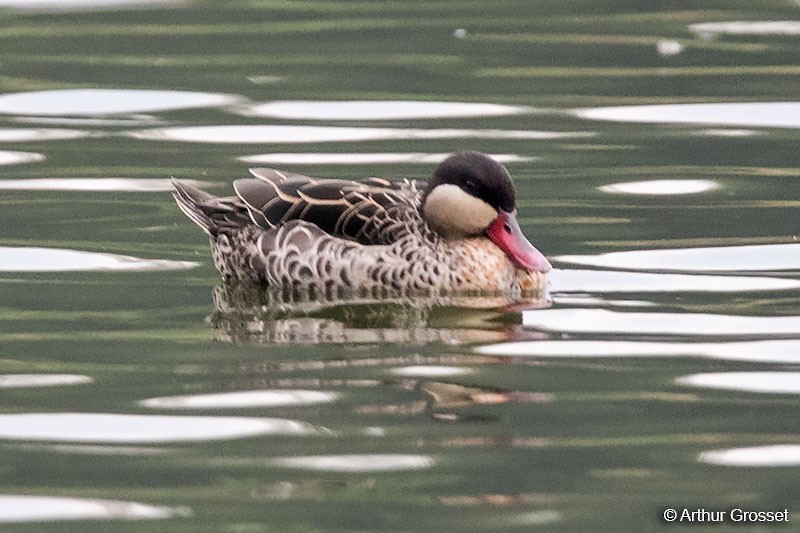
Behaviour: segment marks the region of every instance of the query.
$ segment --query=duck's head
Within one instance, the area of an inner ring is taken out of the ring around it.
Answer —
[[[421,200],[421,210],[424,219],[435,232],[446,239],[456,239],[486,235],[517,265],[534,271],[547,272],[552,268],[549,262],[524,236],[516,220],[515,189],[509,174],[504,166],[485,154],[471,151],[452,154],[438,166]]]

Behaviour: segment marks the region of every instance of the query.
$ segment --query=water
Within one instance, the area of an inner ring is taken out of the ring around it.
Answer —
[[[637,530],[672,529],[661,517],[665,508],[783,510],[797,523],[800,429],[797,425],[800,349],[800,244],[798,238],[797,6],[793,3],[709,2],[641,8],[640,2],[545,2],[357,3],[20,0],[0,2],[0,228],[0,525],[24,531],[215,531]],[[220,287],[204,237],[177,209],[168,194],[170,176],[194,180],[220,195],[252,165],[276,166],[318,177],[426,177],[446,153],[466,148],[486,151],[505,161],[516,181],[521,225],[531,241],[554,261],[548,298],[520,303],[497,298],[292,303]]]

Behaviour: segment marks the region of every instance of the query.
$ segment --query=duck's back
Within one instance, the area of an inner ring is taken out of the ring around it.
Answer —
[[[270,169],[250,169],[253,178],[234,181],[235,197],[217,198],[180,183],[177,199],[185,211],[195,211],[194,221],[213,235],[230,227],[251,222],[265,229],[271,229],[293,220],[298,220],[315,225],[328,235],[368,245],[392,244],[406,235],[411,228],[421,222],[418,211],[420,190],[425,184],[411,181],[393,182],[376,178],[370,178],[362,182],[343,180],[326,180]],[[210,218],[204,224],[197,218]]]

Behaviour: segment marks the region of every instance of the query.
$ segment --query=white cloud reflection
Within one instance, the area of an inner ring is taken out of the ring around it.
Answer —
[[[131,520],[164,519],[191,516],[191,510],[185,507],[162,507],[127,501],[48,496],[5,495],[0,494],[0,523],[15,523],[76,520]]]
[[[755,316],[688,313],[660,313],[620,312],[601,309],[545,309],[523,311],[523,323],[525,327],[548,331],[591,333],[661,334],[702,336],[717,335],[733,336],[756,335],[790,335],[800,333],[800,316]]]
[[[84,375],[68,374],[0,374],[0,389],[5,388],[28,388],[70,385],[87,384],[93,382],[93,378]]]
[[[615,194],[650,195],[675,195],[696,194],[716,189],[720,186],[712,180],[649,180],[645,181],[616,183],[599,187],[598,189],[603,192]]]
[[[192,0],[0,0],[0,8],[6,8],[22,12],[51,12],[55,13],[68,12],[93,11],[139,8],[149,8],[175,6],[189,3]]]
[[[0,180],[0,190],[29,190],[62,191],[145,192],[159,192],[172,191],[174,188],[170,179],[98,178],[38,178],[36,179]],[[180,180],[193,186],[208,187],[209,183],[192,180]]]
[[[11,93],[0,95],[0,114],[47,116],[99,116],[176,110],[181,109],[229,105],[241,101],[240,97],[222,94],[184,91],[116,89],[94,89],[90,88]]]
[[[256,104],[243,108],[243,115],[298,120],[354,120],[358,121],[371,120],[393,120],[500,116],[527,113],[531,111],[528,107],[483,103],[414,101],[275,101]]]
[[[612,292],[621,293],[640,292],[653,293],[678,291],[685,292],[707,292],[720,293],[783,290],[800,288],[800,281],[791,279],[767,277],[699,275],[691,274],[668,274],[601,270],[555,269],[548,273],[551,293],[593,293]],[[604,266],[604,255],[598,256],[557,256],[549,259],[561,262],[576,262],[583,261],[594,266]],[[636,261],[627,261],[639,265]]]
[[[800,339],[778,339],[774,340],[711,342],[662,342],[638,341],[574,340],[547,340],[514,342],[491,344],[475,348],[475,352],[487,355],[504,355],[518,357],[551,358],[593,358],[648,357],[698,357],[725,360],[759,363],[790,364],[800,364]]]
[[[367,472],[380,472],[427,469],[432,467],[436,461],[431,457],[423,455],[374,454],[366,455],[342,455],[285,457],[274,459],[271,463],[276,466],[287,468],[333,472],[348,472],[352,473]]]
[[[787,394],[800,394],[800,372],[778,371],[764,371],[760,372],[718,372],[694,374],[677,378],[676,383],[683,385],[695,387],[758,393]]]
[[[565,255],[551,258],[560,262],[608,268],[616,268],[638,270],[687,271],[692,272],[763,271],[800,270],[800,244],[774,244],[770,245],[759,245],[650,250],[636,250],[593,255]],[[725,284],[738,282],[734,277],[717,277],[714,286],[724,290]]]
[[[701,453],[698,458],[700,462],[724,466],[743,467],[777,467],[800,466],[800,445],[770,445],[766,446],[712,450]]]
[[[672,104],[659,105],[625,106],[577,109],[573,110],[573,114],[583,119],[621,122],[671,124],[691,124],[725,126],[750,127],[800,128],[800,102],[747,102],[743,103]]]
[[[45,155],[38,153],[14,151],[0,151],[0,165],[10,165],[45,161]]]
[[[129,256],[64,249],[33,247],[0,247],[0,272],[53,272],[76,271],[130,271],[179,270],[197,267],[198,263],[185,261],[178,261],[159,259],[145,259]]]
[[[221,125],[210,126],[155,128],[128,132],[129,136],[144,140],[230,144],[281,144],[402,140],[467,138],[541,140],[577,138],[594,136],[593,132],[560,132],[524,130],[468,129],[425,129],[346,127],[289,125]]]
[[[144,415],[87,413],[26,413],[22,414],[0,414],[0,440],[42,441],[84,443],[152,443],[226,440],[261,435],[304,435],[316,433],[316,429],[305,423],[293,420],[270,418]]]
[[[274,153],[253,155],[240,157],[239,160],[249,163],[262,164],[295,165],[323,165],[382,164],[438,164],[451,154],[448,153],[316,153]],[[493,154],[492,158],[502,163],[530,162],[539,158],[533,157],[526,157],[513,154]]]
[[[257,390],[210,394],[177,396],[153,398],[141,401],[141,405],[154,408],[187,409],[210,409],[264,407],[295,406],[309,405],[334,402],[340,396],[336,393],[323,391],[309,390],[282,390]]]

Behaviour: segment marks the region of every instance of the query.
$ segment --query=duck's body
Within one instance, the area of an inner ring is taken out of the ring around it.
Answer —
[[[176,181],[174,196],[183,212],[210,235],[215,266],[225,279],[249,280],[283,288],[334,295],[352,291],[371,294],[477,292],[532,293],[542,290],[550,263],[524,239],[514,219],[513,188],[503,166],[480,153],[468,152],[452,156],[438,168],[430,184],[412,181],[394,182],[373,178],[363,181],[323,180],[267,169],[252,169],[253,178],[234,181],[236,196],[219,198]]]

